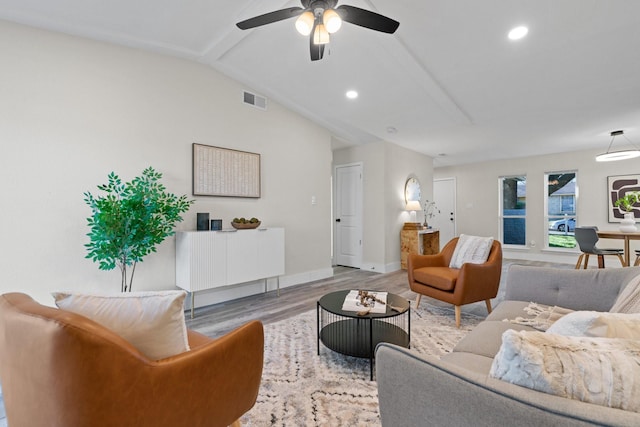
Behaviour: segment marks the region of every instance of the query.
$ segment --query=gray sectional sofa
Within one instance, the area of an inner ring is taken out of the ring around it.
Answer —
[[[502,321],[525,315],[523,309],[531,302],[580,310],[608,311],[614,303],[619,293],[629,280],[640,273],[640,267],[575,270],[512,265],[507,272],[505,298],[492,313],[461,341],[452,352],[440,358],[421,358],[407,349],[384,343],[379,345],[376,352],[376,370],[382,426],[582,426],[589,425],[640,426],[640,414],[596,405],[540,392],[492,378],[488,374],[494,357],[500,348],[502,334],[506,329],[533,330],[531,327]]]

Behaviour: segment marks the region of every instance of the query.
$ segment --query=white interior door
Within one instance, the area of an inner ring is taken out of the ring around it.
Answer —
[[[335,214],[336,258],[335,263],[339,265],[360,268],[362,261],[362,163],[339,166],[335,167],[335,175],[336,188],[335,195]]]
[[[434,179],[434,200],[441,213],[429,220],[429,225],[439,230],[440,249],[456,235],[456,183],[455,178]]]

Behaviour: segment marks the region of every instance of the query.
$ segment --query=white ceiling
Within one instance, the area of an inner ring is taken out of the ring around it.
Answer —
[[[345,23],[333,37],[322,61],[310,62],[308,39],[295,32],[295,18],[246,31],[238,30],[236,22],[275,10],[300,5],[299,1],[269,0],[0,0],[0,19],[163,53],[205,63],[245,84],[247,88],[287,106],[331,130],[337,141],[335,146],[361,144],[384,140],[434,157],[436,166],[586,149],[607,149],[610,131],[621,129],[640,147],[640,0],[342,0],[338,2],[378,12],[401,22],[393,36]],[[530,35],[517,42],[508,40],[507,33],[515,25],[528,25]],[[361,95],[355,100],[347,100],[344,93],[353,88]],[[623,139],[617,138],[613,148],[624,148]],[[389,134],[389,126],[398,130]]]

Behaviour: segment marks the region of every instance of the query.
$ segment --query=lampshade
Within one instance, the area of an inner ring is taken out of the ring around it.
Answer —
[[[313,38],[313,43],[317,45],[324,44],[328,44],[330,40],[329,34],[325,27],[326,26],[322,23],[318,23],[315,28]]]
[[[331,9],[326,9],[323,14],[323,23],[328,33],[332,34],[339,30],[342,24],[342,20],[339,15],[335,10]]]
[[[608,148],[606,152],[596,156],[596,161],[601,162],[622,160],[634,158],[640,156],[640,150],[624,135],[624,131],[620,130],[616,131],[611,131],[611,141]],[[611,147],[616,136],[622,135],[630,144],[634,148],[632,149],[617,151],[610,151]]]
[[[313,12],[310,11],[306,11],[300,15],[296,21],[295,26],[298,32],[304,36],[308,36],[312,31],[315,20]]]
[[[421,206],[419,201],[415,200],[412,200],[407,202],[406,209],[408,211],[417,211],[421,210]]]

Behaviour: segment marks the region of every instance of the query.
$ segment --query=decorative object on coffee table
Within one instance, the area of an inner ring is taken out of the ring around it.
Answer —
[[[410,304],[405,298],[388,292],[384,312],[379,313],[343,310],[343,305],[350,290],[329,293],[321,298],[317,303],[317,337],[318,355],[320,355],[320,341],[331,350],[350,356],[370,359],[370,379],[373,380],[373,367],[375,347],[379,342],[386,342],[410,348]],[[368,290],[368,295],[374,293]]]

